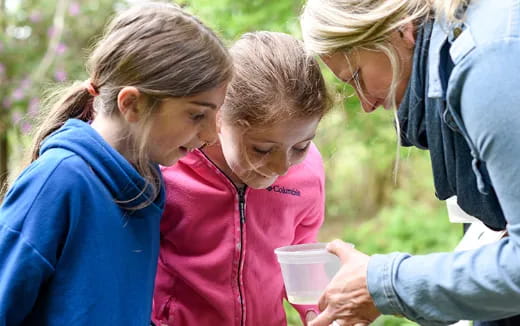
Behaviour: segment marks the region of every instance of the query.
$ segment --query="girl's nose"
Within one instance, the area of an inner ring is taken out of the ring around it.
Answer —
[[[280,154],[273,158],[270,169],[275,173],[280,176],[281,176],[285,175],[290,167],[290,162],[288,157],[284,154]]]
[[[217,132],[215,116],[214,115],[211,117],[209,117],[205,123],[201,125],[198,136],[200,140],[204,143],[208,145],[210,145],[216,142],[218,137]]]

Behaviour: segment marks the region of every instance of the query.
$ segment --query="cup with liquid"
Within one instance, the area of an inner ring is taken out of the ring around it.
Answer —
[[[339,269],[341,264],[339,258],[335,255],[327,251],[326,247],[327,243],[311,243],[281,247],[274,250],[281,268],[283,278],[289,302],[296,304],[317,304],[320,297],[327,286]]]

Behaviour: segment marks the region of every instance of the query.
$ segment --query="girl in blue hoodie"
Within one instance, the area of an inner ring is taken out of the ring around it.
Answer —
[[[88,63],[89,81],[71,86],[50,108],[37,131],[32,151],[31,162],[10,188],[0,209],[0,325],[148,325],[150,319],[153,287],[159,246],[159,222],[164,206],[164,187],[157,165],[172,165],[187,152],[215,140],[215,113],[223,102],[227,84],[232,74],[232,66],[228,53],[217,37],[198,20],[172,5],[151,3],[124,11],[115,18],[91,55]]]

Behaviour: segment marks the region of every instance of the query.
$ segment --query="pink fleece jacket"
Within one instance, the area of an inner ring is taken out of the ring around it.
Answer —
[[[175,166],[162,169],[167,191],[166,207],[161,223],[161,246],[155,288],[152,319],[156,325],[195,326],[235,325],[240,326],[286,326],[287,322],[282,302],[285,294],[280,268],[274,253],[275,248],[287,245],[314,242],[324,218],[324,171],[321,157],[316,147],[312,145],[305,160],[301,163],[290,168],[286,175],[278,178],[272,186],[259,190],[247,188],[244,193],[240,193],[230,180],[200,151],[195,151],[182,158]],[[318,308],[311,306],[295,306],[304,321],[306,312]]]

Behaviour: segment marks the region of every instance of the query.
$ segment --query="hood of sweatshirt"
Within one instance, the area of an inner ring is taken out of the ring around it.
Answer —
[[[89,123],[76,119],[70,119],[59,129],[47,137],[42,144],[40,151],[40,155],[48,151],[59,148],[73,152],[82,158],[90,167],[109,191],[115,200],[119,202],[121,207],[126,208],[130,208],[135,207],[149,200],[152,192],[146,186],[146,182],[143,178],[129,161],[105,141],[98,132],[91,127]],[[159,209],[163,209],[165,197],[164,186],[161,178],[161,188],[158,196],[150,203]],[[153,166],[159,170],[158,165]],[[149,191],[142,191],[146,188]]]

